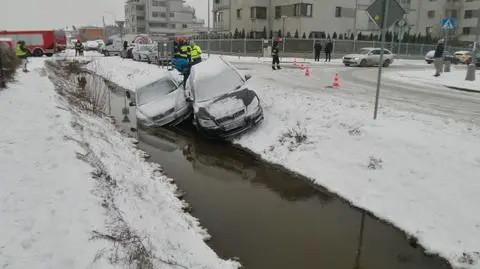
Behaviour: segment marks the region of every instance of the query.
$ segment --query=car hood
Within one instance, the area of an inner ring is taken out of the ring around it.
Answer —
[[[177,107],[181,105],[183,96],[181,90],[177,90],[167,95],[159,97],[155,100],[143,105],[139,106],[138,109],[140,112],[149,117],[154,117],[163,114],[172,109],[176,109]]]
[[[220,118],[226,116],[231,115],[241,110],[246,108],[257,96],[255,92],[247,88],[243,88],[243,89],[223,95],[212,100],[207,101],[199,103],[196,103],[197,113],[208,117],[213,119]]]
[[[361,54],[347,54],[349,55],[345,55],[344,57],[353,58],[357,57],[358,58],[365,56]]]

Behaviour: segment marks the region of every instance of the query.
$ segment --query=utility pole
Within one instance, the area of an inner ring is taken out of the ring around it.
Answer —
[[[208,2],[208,21],[207,26],[208,24],[207,33],[207,49],[208,55],[210,58],[210,32],[211,24],[210,26],[211,14],[211,0],[207,0]]]
[[[266,37],[268,40],[268,36],[271,31],[273,33],[273,15],[272,4],[272,0],[269,0],[268,18],[268,24],[267,37]],[[272,40],[273,38],[273,34],[272,35]]]
[[[353,52],[356,52],[356,41],[358,36],[357,33],[357,25],[358,7],[358,0],[355,0],[355,4],[354,11],[355,12],[354,17],[354,25],[353,30],[354,34],[353,47]]]
[[[476,52],[474,56],[473,57],[473,61],[476,65],[476,61],[477,59],[476,55],[479,51],[480,47],[479,40],[480,42],[480,8],[476,10],[477,23],[475,39],[475,46],[473,50],[475,52]]]

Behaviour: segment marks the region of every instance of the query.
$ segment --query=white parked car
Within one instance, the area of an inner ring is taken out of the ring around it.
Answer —
[[[154,44],[136,44],[132,51],[133,60],[147,62],[149,61],[149,55],[151,54],[155,47]]]
[[[86,51],[91,51],[100,49],[99,48],[99,44],[95,41],[88,41],[84,43],[84,47]]]
[[[342,60],[345,66],[359,66],[363,67],[370,66],[377,66],[380,64],[380,60],[381,48],[362,48],[358,54],[349,54],[344,56]],[[384,49],[383,67],[387,67],[393,63],[395,56],[390,50]]]
[[[181,82],[180,78],[176,78],[172,75],[168,75],[152,82],[148,82],[145,86],[138,87],[135,93],[135,100],[130,102],[130,106],[136,106],[136,115],[139,123],[151,127],[159,127],[167,125],[174,125],[179,123],[190,117],[192,110],[190,105],[186,100],[185,94]],[[131,99],[131,96],[130,92],[126,92],[127,99]]]

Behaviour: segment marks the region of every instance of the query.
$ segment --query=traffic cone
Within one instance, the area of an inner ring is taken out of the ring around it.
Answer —
[[[304,70],[305,68],[304,64],[301,64],[300,66],[301,70]]]
[[[309,67],[308,66],[306,67],[305,76],[310,76],[311,75]]]
[[[336,89],[340,88],[340,78],[338,73],[337,72],[334,78],[334,81],[332,85],[332,88],[336,88]]]

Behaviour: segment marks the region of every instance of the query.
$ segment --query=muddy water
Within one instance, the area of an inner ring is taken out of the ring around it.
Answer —
[[[151,155],[149,160],[161,164],[166,172],[186,194],[185,198],[193,208],[192,214],[197,217],[213,237],[208,243],[223,258],[239,257],[242,264],[249,269],[311,269],[315,268],[336,269],[360,268],[373,269],[425,269],[450,268],[447,264],[439,258],[426,256],[420,247],[413,247],[400,231],[360,210],[353,208],[333,195],[319,188],[314,187],[303,178],[291,174],[283,169],[269,165],[253,157],[226,144],[207,142],[196,135],[188,125],[173,129],[139,130],[131,133],[130,128],[136,128],[134,109],[131,107],[126,119],[122,112],[125,102],[122,91],[112,94],[111,110],[119,126],[139,139],[139,147]]]

